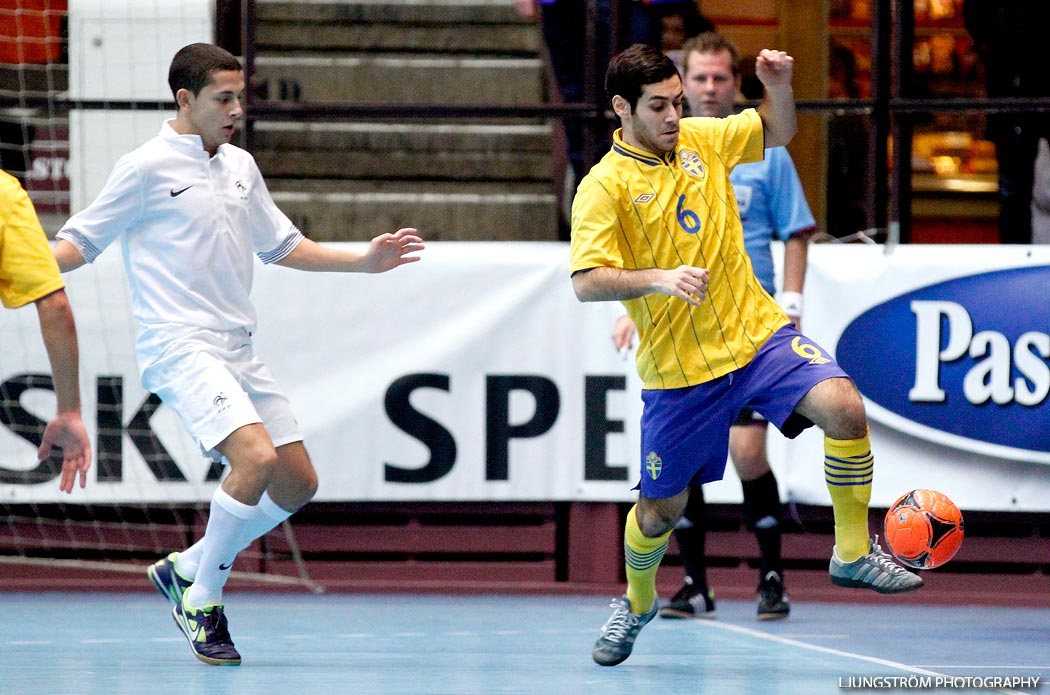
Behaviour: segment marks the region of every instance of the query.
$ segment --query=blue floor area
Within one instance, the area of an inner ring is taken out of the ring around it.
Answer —
[[[590,651],[599,629],[611,612],[607,601],[593,596],[481,596],[321,595],[230,593],[226,598],[231,632],[244,661],[240,667],[211,667],[197,661],[172,620],[166,603],[155,594],[0,593],[0,693],[7,695],[279,694],[456,695],[545,695],[810,694],[912,689],[906,681],[865,681],[874,677],[913,678],[911,686],[949,676],[982,678],[981,685],[994,686],[1010,678],[1039,679],[1040,686],[962,687],[963,680],[922,691],[962,693],[1050,693],[1050,609],[797,603],[788,621],[755,621],[753,602],[719,601],[717,621],[656,620],[642,631],[633,655],[620,666],[605,669],[591,662]]]

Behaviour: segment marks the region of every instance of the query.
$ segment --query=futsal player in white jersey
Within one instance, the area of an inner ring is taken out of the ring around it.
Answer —
[[[136,349],[143,385],[175,410],[205,455],[228,462],[228,474],[213,496],[205,534],[197,543],[152,565],[147,571],[157,588],[173,602],[173,616],[199,660],[216,665],[237,665],[241,659],[230,637],[221,596],[237,554],[312,498],[318,480],[288,401],[251,346],[257,317],[250,299],[254,259],[303,270],[378,273],[415,261],[424,244],[414,228],[375,236],[364,253],[320,245],[307,239],[274,204],[252,155],[229,143],[243,116],[241,100],[246,80],[234,55],[213,45],[197,43],[182,48],[172,60],[168,80],[178,108],[175,118],[164,122],[159,135],[119,160],[97,200],[69,220],[59,233],[54,253],[64,273],[93,260],[119,237],[132,294],[132,311],[139,325]]]

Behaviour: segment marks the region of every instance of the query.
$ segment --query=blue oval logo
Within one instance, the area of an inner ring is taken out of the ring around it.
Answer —
[[[871,414],[890,425],[906,429],[911,422],[934,431],[932,438],[944,443],[1023,459],[1025,452],[1045,461],[1050,450],[1050,302],[1045,295],[1050,285],[1050,265],[982,273],[930,285],[896,297],[864,312],[846,327],[838,343],[835,356],[866,398],[887,412]]]

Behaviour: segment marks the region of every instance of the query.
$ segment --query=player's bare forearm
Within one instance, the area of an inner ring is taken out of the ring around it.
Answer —
[[[572,277],[573,288],[579,301],[584,302],[609,301],[620,301],[638,298],[650,293],[658,269],[638,270],[629,270],[607,267],[597,267],[576,272]]]
[[[75,245],[64,239],[60,239],[52,249],[61,272],[65,273],[80,267],[85,264],[85,260]]]
[[[392,234],[379,235],[370,241],[368,248],[364,253],[337,247],[319,244],[308,239],[304,239],[286,256],[276,263],[286,267],[315,272],[353,272],[376,273],[388,271],[405,264],[419,261],[419,256],[411,255],[424,249],[423,241],[414,228],[404,228]]]
[[[38,452],[38,460],[45,460],[54,447],[61,447],[63,454],[63,465],[59,489],[70,493],[78,476],[80,487],[84,488],[91,459],[91,445],[80,415],[81,407],[79,385],[79,355],[75,323],[65,290],[59,290],[35,302],[41,326],[41,332],[52,370],[53,387],[57,398],[57,415],[46,425]]]
[[[758,108],[758,112],[762,119],[765,133],[765,147],[769,148],[787,145],[797,132],[797,115],[791,82],[793,70],[793,58],[784,52],[763,49],[756,60],[756,74],[764,86],[764,96]]]
[[[58,290],[36,301],[36,305],[42,336],[51,366],[53,382],[59,412],[80,412],[79,371],[79,360],[77,336],[74,318],[65,290]]]
[[[787,316],[791,319],[797,330],[802,331],[803,297],[803,290],[807,265],[809,239],[814,230],[810,228],[791,235],[785,243],[783,270],[783,283],[782,290],[777,296],[777,300]]]
[[[785,243],[783,283],[783,290],[791,292],[803,292],[805,277],[808,263],[808,244],[813,230],[809,230],[791,236]]]
[[[578,300],[582,302],[603,301],[623,301],[657,293],[679,298],[693,305],[700,305],[706,295],[707,290],[708,270],[687,266],[680,266],[674,269],[655,268],[634,270],[606,267],[599,267],[575,273],[572,277],[573,286]]]

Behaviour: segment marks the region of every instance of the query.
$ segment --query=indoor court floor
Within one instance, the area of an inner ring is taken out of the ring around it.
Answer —
[[[476,596],[230,593],[225,597],[232,635],[244,661],[240,667],[211,667],[197,661],[170,617],[170,607],[156,594],[45,593],[0,593],[0,692],[4,695],[242,694],[493,695],[504,693],[535,695],[806,694],[915,690],[950,693],[1050,693],[1050,609],[967,606],[903,606],[876,595],[870,604],[795,603],[788,621],[757,622],[752,602],[719,601],[717,621],[655,620],[641,632],[632,657],[616,668],[594,665],[589,654],[600,627],[611,612],[607,599],[595,596]]]

